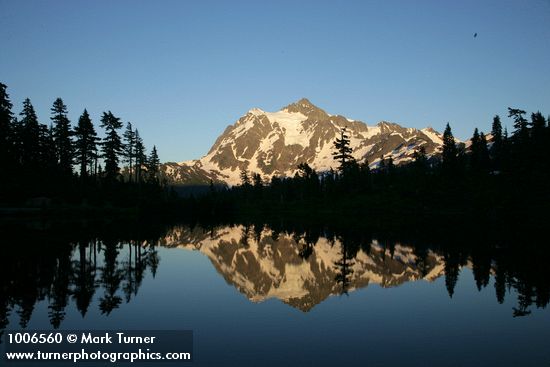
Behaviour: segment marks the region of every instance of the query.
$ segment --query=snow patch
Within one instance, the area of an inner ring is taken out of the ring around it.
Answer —
[[[429,128],[425,128],[420,131],[425,134],[430,140],[436,144],[443,144],[443,141],[441,136],[435,133]]]
[[[272,113],[266,112],[265,115],[272,123],[277,123],[283,132],[284,133],[285,145],[292,145],[297,144],[305,147],[309,145],[309,141],[307,135],[305,134],[301,123],[307,119],[307,117],[301,113],[297,113],[282,111]]]

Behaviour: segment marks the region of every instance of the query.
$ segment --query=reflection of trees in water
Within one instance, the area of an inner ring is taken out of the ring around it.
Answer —
[[[443,256],[444,262],[445,283],[449,296],[453,297],[461,270],[465,266],[471,267],[477,289],[480,291],[488,286],[493,275],[496,300],[500,303],[504,302],[507,292],[514,290],[517,295],[517,305],[512,309],[514,317],[529,315],[531,307],[544,308],[550,303],[550,268],[545,260],[549,258],[550,249],[540,246],[529,246],[527,239],[525,242],[514,240],[505,243],[501,241],[497,243],[485,236],[466,243],[439,243],[435,248],[437,253]],[[353,270],[354,260],[359,250],[370,253],[373,236],[368,232],[361,230],[338,230],[319,227],[293,227],[290,231],[275,227],[272,231],[272,237],[275,241],[282,232],[291,233],[298,247],[298,255],[306,261],[315,251],[315,245],[321,236],[326,238],[331,245],[341,246],[341,258],[333,264],[336,271],[335,282],[341,285],[341,294],[347,294]],[[415,249],[416,265],[423,278],[427,273],[430,248],[427,244],[415,244],[413,240],[410,245]],[[393,257],[397,241],[391,238],[377,236],[379,245],[384,249],[380,255]]]
[[[104,294],[99,301],[99,307],[102,313],[109,314],[120,305],[122,299],[117,293],[123,278],[127,273],[125,268],[121,267],[118,261],[119,247],[121,244],[112,239],[105,239],[102,247],[104,254],[104,265],[100,272],[99,282],[104,290]],[[131,244],[128,244],[131,252]]]
[[[70,277],[72,273],[71,262],[72,248],[66,245],[59,253],[56,259],[56,265],[53,272],[53,277],[51,286],[47,293],[47,297],[49,301],[48,313],[51,325],[55,328],[58,328],[65,317],[65,309],[67,305],[69,297]]]
[[[77,242],[79,256],[77,260],[73,260],[73,267],[74,271],[73,276],[73,283],[74,287],[72,296],[75,301],[77,309],[83,317],[86,315],[96,289],[97,259],[98,245],[98,241],[94,239],[83,238]]]
[[[128,303],[136,296],[148,269],[154,278],[160,261],[156,248],[161,232],[149,236],[131,235],[117,235],[107,231],[102,234],[79,234],[76,240],[57,235],[39,236],[10,239],[12,246],[6,246],[0,260],[0,335],[7,326],[9,317],[14,311],[19,317],[19,327],[26,328],[37,302],[46,300],[48,304],[48,316],[52,326],[57,329],[64,320],[67,307],[73,302],[80,314],[85,317],[95,297],[98,301],[100,313],[109,314],[124,302]],[[454,297],[456,285],[463,267],[471,266],[477,288],[481,290],[489,286],[492,276],[497,301],[502,304],[512,289],[517,295],[517,304],[512,311],[514,316],[527,316],[533,307],[546,307],[550,300],[550,267],[545,263],[550,251],[544,248],[514,243],[495,245],[489,241],[485,240],[463,244],[440,244],[431,247],[422,242],[417,244],[413,241],[407,244],[414,249],[415,265],[423,277],[429,269],[430,252],[434,251],[444,258],[445,284],[450,297]],[[382,250],[376,256],[393,258],[397,241],[360,230],[338,230],[317,226],[288,227],[255,224],[244,227],[239,246],[249,248],[252,240],[259,244],[265,230],[271,230],[271,241],[277,241],[282,233],[290,234],[297,246],[297,255],[305,261],[315,252],[315,244],[323,237],[333,246],[341,246],[341,257],[332,265],[336,271],[334,282],[340,285],[342,294],[347,293],[353,273],[353,266],[359,251],[370,254],[374,236]]]
[[[294,232],[293,237],[297,244],[299,244],[299,256],[306,260],[310,257],[313,251],[315,245],[318,241],[320,237],[320,229],[316,227],[312,227],[314,228],[307,229],[302,232]]]
[[[341,259],[334,264],[337,272],[335,277],[335,281],[341,285],[341,294],[348,294],[348,287],[349,289],[351,279],[350,278],[353,273],[352,267],[354,263],[351,257],[348,256],[348,251],[345,243],[343,240],[342,245],[342,255]]]
[[[520,251],[515,251],[511,248],[505,247],[501,249],[494,258],[495,280],[495,288],[498,301],[503,303],[506,293],[506,289],[515,289],[517,292],[517,305],[513,310],[514,317],[527,315],[531,313],[530,307],[534,305],[538,308],[546,307],[550,301],[550,269],[547,262],[550,251],[542,246],[535,246],[524,248]]]
[[[104,234],[97,237],[82,235],[76,240],[58,240],[54,242],[41,235],[18,239],[16,246],[9,247],[0,260],[0,338],[9,321],[8,317],[14,309],[19,317],[19,327],[26,328],[30,320],[37,302],[46,300],[48,304],[48,316],[52,326],[57,329],[64,320],[67,308],[72,301],[81,315],[85,317],[96,294],[102,294],[98,298],[99,308],[102,313],[108,314],[121,305],[123,299],[128,302],[135,297],[148,269],[154,277],[160,261],[156,247],[159,235],[155,235],[152,239],[129,240]],[[64,236],[54,236],[60,239]]]
[[[514,317],[530,315],[533,304],[538,308],[544,308],[550,302],[550,269],[547,263],[550,248],[529,246],[525,243],[506,245],[501,244],[497,246],[493,245],[489,241],[480,243],[469,243],[459,248],[455,244],[444,250],[445,270],[445,283],[450,297],[453,297],[455,287],[463,265],[471,266],[476,285],[479,292],[490,284],[491,275],[494,279],[494,289],[497,302],[503,304],[507,292],[514,290],[517,295],[517,306],[512,309]]]

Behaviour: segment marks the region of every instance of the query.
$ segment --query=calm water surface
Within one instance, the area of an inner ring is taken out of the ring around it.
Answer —
[[[526,251],[515,251],[494,246],[445,247],[376,238],[361,232],[331,232],[321,229],[295,231],[258,226],[234,225],[207,228],[176,226],[165,231],[131,236],[111,230],[98,233],[87,231],[65,237],[57,235],[12,236],[2,244],[0,318],[1,330],[20,329],[192,329],[194,333],[194,361],[186,365],[203,366],[310,366],[339,365],[388,366],[550,366],[550,313],[547,306],[550,293],[548,269]]]

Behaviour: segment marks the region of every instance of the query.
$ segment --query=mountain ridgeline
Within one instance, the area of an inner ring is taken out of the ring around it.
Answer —
[[[529,119],[526,111],[508,107],[508,117],[512,119],[514,128],[510,137],[498,115],[494,117],[489,135],[474,129],[472,137],[465,143],[457,142],[448,123],[442,136],[432,131],[408,129],[386,123],[372,127],[340,117],[331,116],[302,99],[274,114],[252,110],[218,140],[208,155],[193,164],[199,169],[207,169],[218,178],[233,185],[229,190],[212,185],[208,196],[187,199],[189,212],[206,220],[233,218],[242,221],[276,218],[359,226],[382,227],[392,230],[406,227],[415,232],[427,226],[441,230],[459,229],[465,225],[492,231],[514,231],[521,227],[542,229],[548,221],[550,156],[547,148],[550,144],[550,126],[541,112],[532,113]]]
[[[233,125],[227,127],[223,134],[219,136],[207,154],[201,159],[176,163],[166,163],[161,166],[162,175],[169,183],[176,184],[208,185],[210,182],[234,185],[241,183],[241,171],[259,174],[265,182],[274,176],[281,177],[292,177],[298,170],[297,166],[301,163],[306,163],[319,172],[328,171],[336,166],[332,156],[333,142],[339,135],[342,128],[346,128],[350,137],[353,157],[360,162],[368,162],[372,167],[376,167],[382,158],[387,159],[391,158],[396,165],[412,161],[414,152],[422,146],[429,157],[441,152],[442,142],[442,135],[429,127],[421,130],[403,127],[394,123],[383,121],[374,126],[369,126],[360,121],[352,120],[340,115],[329,114],[306,99],[302,99],[276,112],[267,112],[257,108],[251,109]]]

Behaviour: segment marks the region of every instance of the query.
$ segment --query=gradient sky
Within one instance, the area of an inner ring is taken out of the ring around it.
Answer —
[[[23,98],[30,97],[42,123],[49,123],[50,107],[56,97],[62,97],[68,106],[71,119],[75,124],[83,109],[87,107],[97,127],[102,110],[108,110],[137,126],[148,148],[156,143],[162,161],[179,161],[198,158],[206,153],[218,135],[253,106],[273,112],[304,96],[329,113],[340,114],[372,124],[382,120],[397,122],[405,126],[421,128],[429,125],[442,131],[446,122],[450,122],[456,137],[468,138],[476,126],[487,132],[495,113],[505,117],[508,105],[550,114],[550,0],[514,1],[243,1],[50,1],[0,0],[0,81],[6,84],[16,113],[20,111]]]

